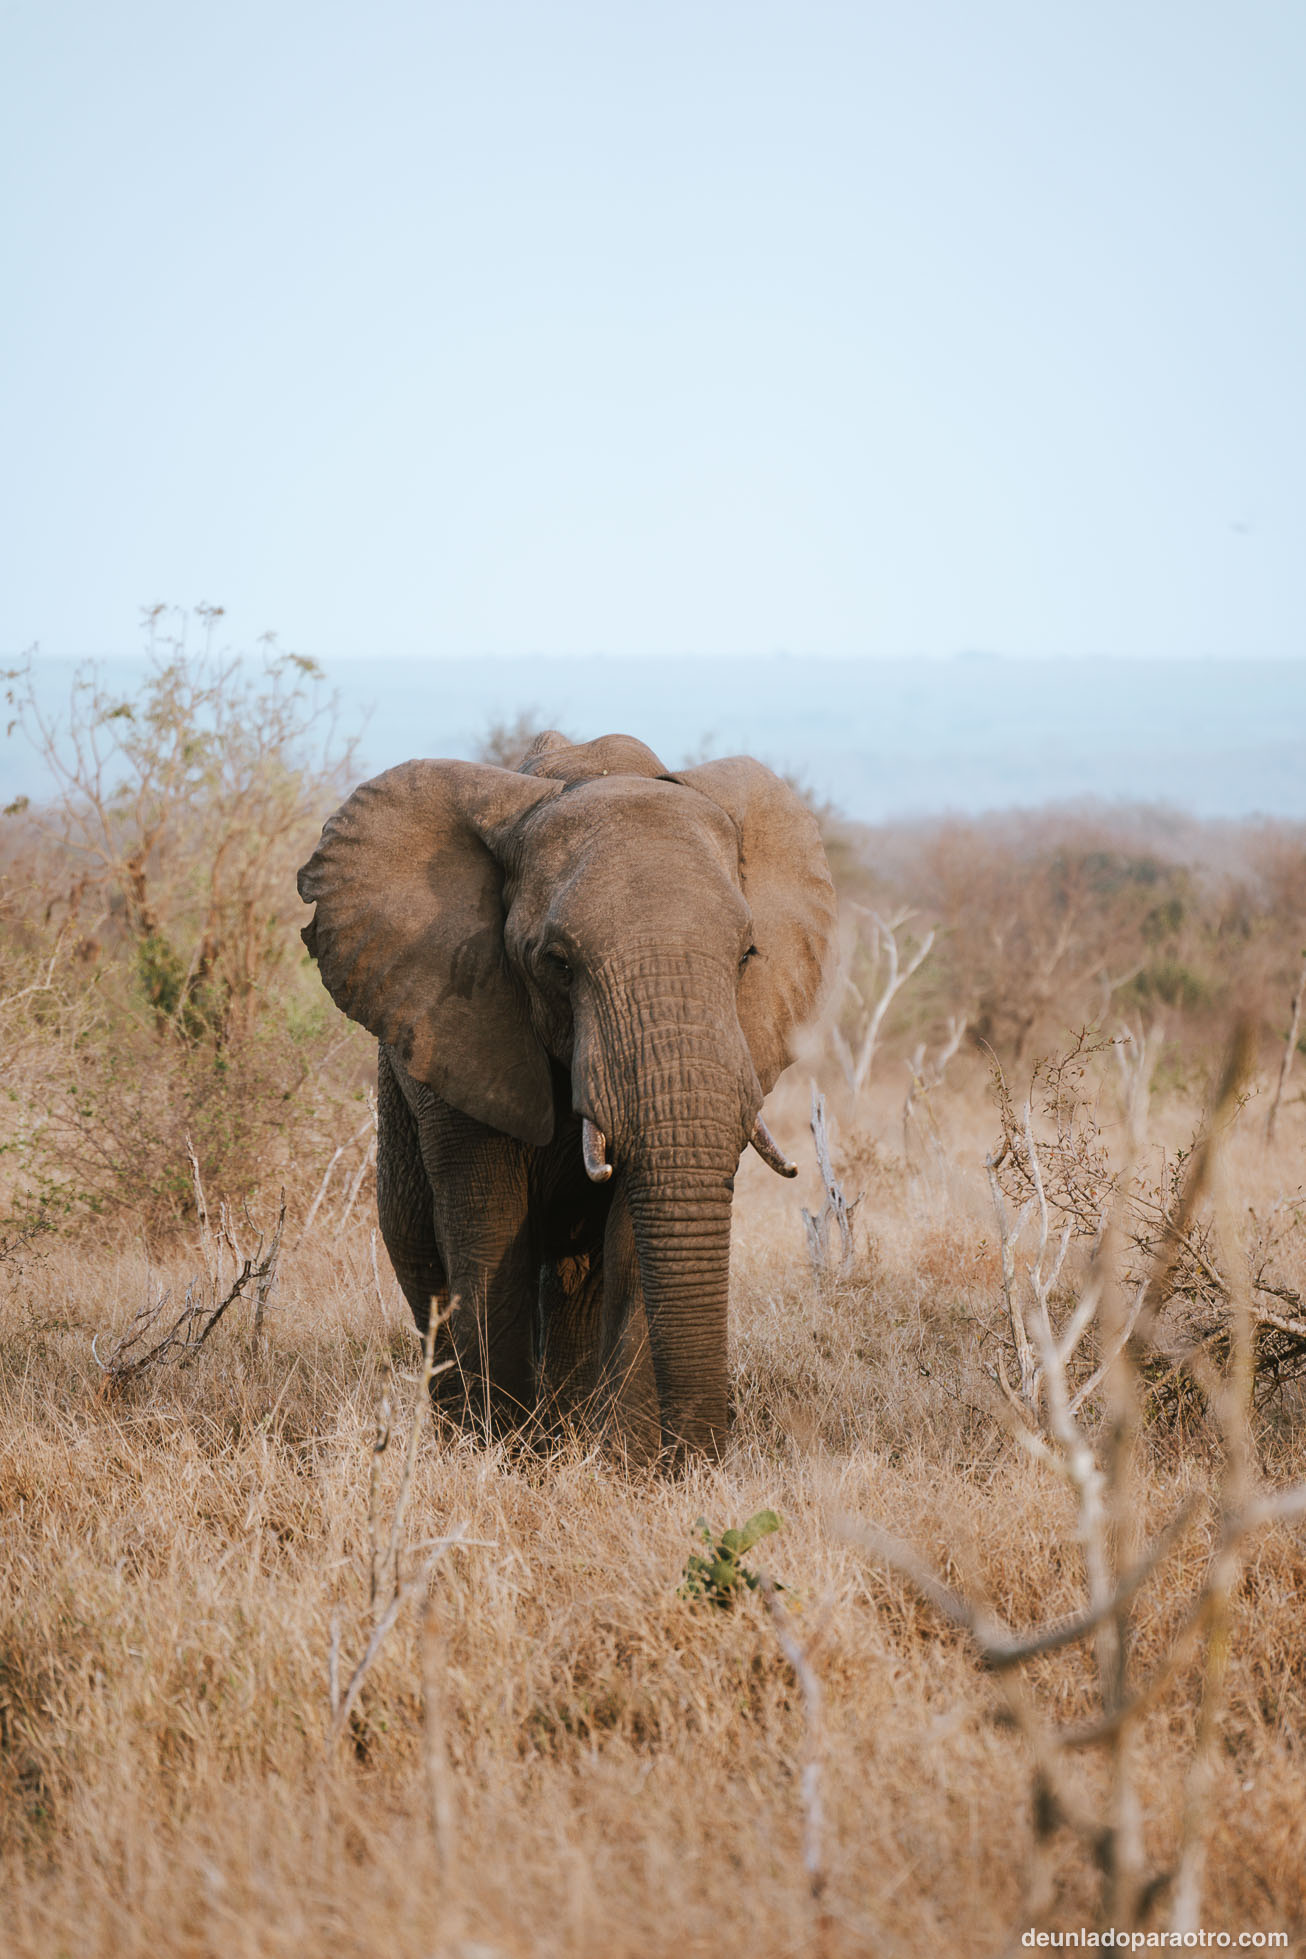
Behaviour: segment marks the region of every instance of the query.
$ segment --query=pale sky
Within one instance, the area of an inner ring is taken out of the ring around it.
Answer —
[[[0,12],[0,152],[3,156],[0,654],[130,650],[142,604],[221,602],[241,644],[268,628],[309,654],[717,653],[1306,656],[1306,9],[1299,0],[891,0],[682,0],[190,5],[19,0]]]

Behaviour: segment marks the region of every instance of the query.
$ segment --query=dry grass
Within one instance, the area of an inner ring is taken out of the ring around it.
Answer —
[[[345,1684],[373,1634],[371,1497],[387,1517],[403,1474],[403,1446],[372,1457],[378,1401],[390,1395],[397,1445],[418,1398],[421,1353],[385,1266],[373,1267],[369,1041],[333,1013],[300,948],[292,879],[337,776],[307,674],[274,666],[256,702],[175,644],[130,714],[99,694],[75,697],[50,803],[0,830],[0,1849],[6,1877],[0,1947],[19,1955],[578,1955],[1001,1952],[1018,1929],[1034,1837],[1027,1750],[968,1640],[837,1529],[848,1512],[909,1542],[958,1595],[984,1593],[1011,1628],[1038,1627],[1084,1601],[1073,1494],[1018,1451],[995,1409],[994,1362],[1006,1336],[998,1237],[983,1164],[999,1128],[979,1040],[1022,1097],[1033,1055],[1087,1024],[1158,1050],[1155,1139],[1174,1165],[1213,1084],[1232,1004],[1255,1021],[1260,1082],[1284,1086],[1272,1150],[1265,1145],[1269,1091],[1250,1106],[1225,1159],[1241,1245],[1272,1257],[1268,1302],[1295,1321],[1306,1289],[1299,1020],[1306,833],[1077,812],[869,833],[825,825],[843,899],[902,927],[898,971],[932,949],[877,1022],[894,960],[863,931],[831,1007],[854,1065],[871,1029],[874,1066],[854,1125],[826,1043],[817,1066],[836,1118],[835,1169],[860,1204],[856,1261],[837,1282],[813,1282],[799,1210],[819,1203],[801,1071],[767,1111],[805,1180],[784,1186],[749,1156],[738,1180],[733,1318],[735,1427],[725,1462],[672,1481],[626,1479],[580,1439],[549,1457],[424,1436],[406,1511],[409,1580],[436,1539],[464,1530],[396,1622],[333,1744],[330,1667]],[[1205,1927],[1288,1932],[1306,1950],[1306,1650],[1301,1631],[1306,1529],[1276,1523],[1253,1540],[1236,1594],[1210,1815]],[[248,1252],[286,1191],[288,1228],[263,1342],[237,1300],[202,1347],[105,1379],[116,1342],[168,1288],[162,1335],[189,1295],[208,1311],[234,1276],[189,1244],[199,1176]],[[1221,1478],[1221,1443],[1195,1392],[1172,1393],[1146,1424],[1137,1475],[1141,1535]],[[1141,1722],[1147,1867],[1172,1863],[1197,1722],[1201,1650]],[[677,1596],[700,1512],[720,1530],[772,1507],[785,1521],[750,1557],[788,1589],[721,1610]],[[1219,1521],[1211,1504],[1136,1600],[1135,1674],[1159,1664],[1210,1569]],[[1306,1396],[1261,1372],[1256,1471],[1275,1484],[1303,1476]],[[1097,1689],[1091,1651],[1075,1645],[1026,1669],[1049,1723],[1090,1719]],[[1101,1881],[1080,1840],[1059,1828],[1050,1839],[1057,1927],[1093,1922]],[[1194,1286],[1187,1332],[1227,1338],[1234,1286]],[[824,1807],[817,1898],[804,1865],[814,1738]],[[104,800],[97,742],[129,759],[127,798]],[[1070,1761],[1082,1797],[1099,1799],[1108,1764],[1089,1751]],[[1120,1126],[1120,1083],[1103,1057],[1104,1148]],[[521,727],[492,735],[486,754],[507,760]],[[778,1637],[790,1622],[801,1644],[797,1679]],[[1064,1278],[1080,1283],[1088,1252],[1077,1239]]]
[[[463,1525],[474,1544],[449,1552],[432,1581],[452,1808],[450,1858],[440,1877],[424,1761],[419,1613],[404,1614],[368,1677],[342,1743],[329,1751],[328,1651],[337,1612],[346,1671],[367,1638],[369,1450],[386,1369],[397,1368],[396,1408],[413,1405],[421,1356],[393,1286],[377,1300],[366,1218],[287,1251],[263,1349],[231,1315],[198,1358],[104,1396],[90,1336],[126,1326],[152,1283],[141,1254],[55,1250],[8,1276],[0,1341],[0,1841],[6,1865],[5,1945],[16,1955],[521,1955],[713,1954],[999,1952],[1017,1926],[1031,1830],[1028,1765],[968,1644],[832,1528],[849,1511],[916,1543],[943,1574],[982,1579],[1006,1620],[1020,1627],[1071,1610],[1081,1594],[1070,1497],[1015,1451],[995,1417],[984,1366],[1000,1320],[1000,1280],[976,1137],[987,1117],[970,1091],[936,1097],[943,1148],[919,1169],[844,1132],[866,1223],[849,1279],[819,1293],[808,1272],[798,1204],[813,1201],[803,1082],[788,1091],[775,1126],[806,1167],[796,1192],[746,1164],[737,1211],[734,1338],[737,1421],[727,1460],[676,1481],[626,1479],[579,1442],[547,1459],[454,1441],[421,1449],[408,1514],[414,1545]],[[1204,1925],[1214,1931],[1285,1930],[1306,1950],[1305,1530],[1279,1524],[1257,1539],[1235,1604],[1229,1692],[1214,1792]],[[725,1613],[676,1595],[699,1513],[731,1525],[770,1505],[785,1524],[753,1557],[786,1585],[822,1692],[827,1921],[818,1926],[803,1867],[804,1703],[758,1596]],[[1142,1727],[1147,1848],[1162,1863],[1175,1839],[1196,1699],[1196,1660]],[[1139,1504],[1154,1521],[1218,1473],[1210,1438],[1158,1429],[1145,1448]],[[1139,1662],[1160,1655],[1204,1569],[1212,1532],[1199,1524],[1139,1600]],[[1264,1203],[1299,1163],[1306,1123],[1286,1107],[1275,1154],[1243,1144],[1233,1161],[1241,1200]],[[1037,1686],[1060,1717],[1091,1712],[1091,1659],[1078,1647],[1034,1663]],[[1069,1835],[1055,1843],[1059,1925],[1092,1923],[1096,1878]],[[1270,1474],[1301,1474],[1299,1408],[1289,1397],[1260,1416],[1259,1449]],[[162,1274],[180,1293],[196,1262],[181,1249]],[[381,1460],[389,1498],[402,1468],[395,1448]],[[887,1104],[869,1127],[893,1136]]]

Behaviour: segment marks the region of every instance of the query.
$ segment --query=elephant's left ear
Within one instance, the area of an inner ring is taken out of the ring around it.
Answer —
[[[739,985],[739,1017],[764,1094],[792,1058],[790,1036],[811,1015],[820,993],[823,977],[833,964],[837,927],[835,895],[817,820],[805,803],[780,777],[750,757],[736,757],[692,767],[670,778],[705,795],[733,818],[740,835],[740,879],[753,916],[756,956],[746,963]]]

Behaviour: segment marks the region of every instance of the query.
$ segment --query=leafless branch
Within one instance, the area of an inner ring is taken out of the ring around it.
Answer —
[[[460,1524],[450,1533],[411,1548],[421,1559],[405,1576],[403,1569],[403,1522],[414,1478],[421,1435],[429,1415],[431,1383],[435,1375],[454,1363],[435,1363],[434,1345],[440,1319],[433,1309],[429,1317],[415,1402],[409,1426],[404,1462],[386,1541],[382,1548],[380,1481],[382,1459],[390,1443],[391,1418],[388,1380],[382,1396],[371,1453],[368,1511],[369,1545],[369,1606],[372,1622],[367,1642],[341,1696],[333,1686],[328,1746],[335,1742],[347,1724],[365,1680],[403,1609],[423,1593],[439,1560],[454,1546],[476,1542],[467,1537],[467,1526]],[[337,1679],[334,1663],[328,1670]]]
[[[861,1200],[861,1196],[848,1200],[836,1177],[831,1162],[825,1098],[813,1080],[810,1126],[823,1188],[822,1209],[815,1217],[804,1208],[802,1214],[813,1271],[820,1281],[831,1275],[831,1228],[837,1230],[840,1244],[838,1273],[843,1276],[850,1269],[854,1253],[853,1214]]]
[[[376,1153],[376,1140],[373,1135],[364,1151],[348,1188],[346,1198],[336,1223],[334,1235],[337,1240],[341,1237],[355,1204],[367,1172],[374,1162]]]
[[[982,1663],[999,1678],[1009,1711],[1029,1744],[1034,1761],[1036,1840],[1028,1897],[1040,1912],[1052,1902],[1052,1869],[1042,1840],[1060,1818],[1093,1843],[1103,1871],[1103,1913],[1110,1924],[1133,1928],[1149,1897],[1137,1756],[1137,1723],[1201,1646],[1203,1683],[1197,1742],[1186,1782],[1180,1850],[1173,1885],[1174,1927],[1191,1930],[1200,1908],[1207,1809],[1223,1699],[1229,1605],[1249,1534],[1275,1518],[1306,1515],[1306,1485],[1273,1491],[1252,1489],[1249,1416],[1257,1309],[1225,1215],[1210,1254],[1197,1236],[1198,1206],[1213,1191],[1220,1215],[1220,1146],[1238,1106],[1251,1055],[1247,1028],[1236,1027],[1211,1119],[1162,1213],[1148,1269],[1126,1286],[1119,1278],[1120,1214],[1132,1188],[1148,1074],[1144,1057],[1130,1079],[1130,1165],[1107,1177],[1101,1158],[1078,1152],[1060,1100],[1064,1069],[1050,1071],[1057,1128],[1056,1145],[1039,1142],[1029,1103],[1018,1120],[1000,1078],[1005,1140],[986,1162],[1001,1238],[1003,1300],[1021,1374],[1014,1387],[1000,1356],[997,1371],[1020,1446],[1073,1489],[1084,1572],[1084,1605],[1059,1621],[1021,1633],[1006,1625],[978,1586],[946,1584],[913,1547],[860,1523],[843,1520],[839,1532],[907,1579],[917,1594],[973,1641]],[[1216,1545],[1183,1622],[1144,1684],[1130,1679],[1133,1601],[1198,1513],[1195,1496],[1143,1542],[1135,1454],[1144,1327],[1170,1295],[1181,1256],[1192,1246],[1223,1273],[1231,1340],[1227,1370],[1208,1367],[1207,1387],[1225,1443]],[[1027,1662],[1086,1638],[1095,1639],[1099,1716],[1075,1727],[1046,1723],[1018,1674]],[[1074,1810],[1059,1766],[1069,1750],[1088,1747],[1108,1750],[1108,1785],[1100,1821]],[[1093,1243],[1090,1265],[1068,1307],[1061,1292],[1073,1224]],[[1090,1328],[1099,1327],[1099,1364],[1075,1387],[1069,1371]],[[1021,1225],[1035,1217],[1038,1240],[1018,1269],[1014,1251]],[[1018,1224],[1011,1228],[1003,1179],[1027,1194]],[[1100,1390],[1105,1399],[1100,1422],[1089,1428],[1083,1412]],[[1105,1186],[1110,1207],[1094,1216],[1089,1200]],[[1055,1192],[1048,1178],[1048,1149],[1058,1149]]]
[[[92,1353],[104,1375],[103,1392],[114,1392],[149,1368],[175,1358],[184,1366],[194,1359],[233,1305],[252,1296],[255,1308],[254,1331],[261,1334],[263,1312],[275,1284],[286,1211],[284,1192],[270,1238],[259,1232],[255,1250],[243,1258],[229,1285],[224,1288],[213,1234],[209,1226],[207,1207],[202,1210],[201,1246],[208,1277],[194,1277],[187,1285],[183,1310],[158,1338],[151,1340],[162,1319],[171,1294],[165,1290],[139,1310],[121,1337],[101,1356],[96,1335],[92,1342]],[[198,1167],[192,1154],[198,1204],[204,1205]]]
[[[914,914],[909,910],[901,911],[888,920],[864,906],[855,905],[852,910],[872,924],[871,956],[873,980],[879,983],[881,958],[884,963],[883,981],[869,1004],[850,974],[845,976],[845,990],[853,995],[865,1017],[854,1049],[846,1037],[840,1034],[835,1043],[853,1095],[860,1093],[869,1077],[880,1031],[886,1012],[897,994],[917,972],[933,946],[937,931],[932,927],[903,964],[897,934]]]
[[[349,1139],[336,1147],[326,1166],[321,1180],[296,1240],[296,1248],[303,1242],[315,1219],[325,1197],[337,1164],[349,1149],[359,1142],[373,1128],[370,1115],[368,1121],[359,1127]]]
[[[441,1634],[434,1596],[426,1599],[421,1628],[423,1699],[423,1752],[435,1866],[442,1890],[446,1886],[452,1860],[453,1817],[453,1795],[447,1748],[444,1685],[447,1668],[446,1646]]]
[[[941,1145],[930,1107],[930,1097],[942,1084],[948,1067],[958,1051],[969,1023],[966,1014],[950,1014],[947,1021],[947,1032],[936,1055],[930,1060],[925,1042],[919,1043],[907,1063],[910,1080],[904,1103],[902,1119],[905,1149],[910,1150],[910,1136],[918,1102],[925,1111],[930,1125],[931,1140],[941,1152]]]
[[[1130,1602],[1174,1549],[1201,1507],[1196,1495],[1185,1501],[1157,1536],[1144,1558],[1118,1581],[1110,1596],[1094,1607],[1023,1635],[1007,1625],[986,1600],[974,1600],[943,1582],[914,1548],[889,1534],[850,1517],[836,1520],[837,1533],[910,1581],[914,1589],[947,1620],[972,1639],[986,1668],[998,1674],[1019,1666],[1030,1659],[1071,1646],[1095,1633],[1121,1606]]]
[[[822,1792],[823,1729],[821,1688],[811,1660],[769,1575],[759,1571],[757,1586],[773,1626],[778,1643],[797,1680],[803,1701],[805,1744],[800,1784],[804,1816],[804,1866],[817,1919],[817,1953],[825,1952],[829,1927],[825,1903],[827,1880],[824,1857],[824,1822]]]
[[[1302,1020],[1303,1005],[1306,1000],[1306,951],[1303,951],[1301,967],[1291,1003],[1289,1029],[1286,1037],[1273,1096],[1267,1116],[1265,1138],[1267,1146],[1273,1144],[1279,1109],[1295,1059]]]
[[[385,1641],[405,1606],[421,1593],[439,1561],[450,1548],[467,1542],[465,1527],[460,1525],[447,1537],[439,1540],[412,1574],[396,1588],[374,1626],[363,1653],[351,1674],[332,1721],[329,1740],[336,1741],[348,1722],[362,1686]]]

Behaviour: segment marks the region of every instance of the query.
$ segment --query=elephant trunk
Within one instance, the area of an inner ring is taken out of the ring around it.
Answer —
[[[734,967],[691,953],[670,954],[662,947],[640,950],[591,995],[594,1012],[580,1017],[574,1068],[576,1105],[603,1132],[629,1208],[647,1324],[664,1452],[719,1452],[724,1440],[727,1408],[727,1321],[731,1212],[735,1171],[761,1102],[761,1092],[736,1015]]]
[[[727,1416],[727,1325],[733,1160],[728,1169],[675,1176],[669,1187],[632,1169],[626,1186],[635,1241],[659,1411],[662,1451],[674,1460],[686,1453],[719,1454],[725,1439]]]

